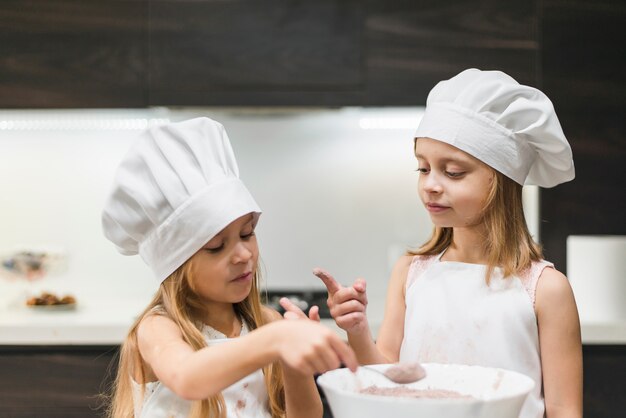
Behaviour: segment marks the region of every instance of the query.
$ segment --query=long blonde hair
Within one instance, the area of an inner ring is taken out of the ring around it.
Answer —
[[[533,261],[540,261],[543,257],[541,247],[533,240],[525,221],[522,202],[522,186],[499,172],[491,169],[494,174],[486,201],[485,208],[480,219],[485,225],[484,249],[487,255],[487,269],[485,278],[488,284],[496,266],[502,268],[504,277],[523,274],[524,270],[528,269]],[[408,255],[438,255],[451,245],[453,237],[453,229],[449,227],[435,227],[431,238],[417,250],[408,251]]]
[[[132,377],[138,372],[141,382],[145,382],[145,372],[137,341],[137,330],[140,322],[147,316],[157,314],[165,315],[178,325],[186,342],[196,351],[207,346],[200,329],[201,323],[197,319],[203,308],[202,302],[193,289],[191,280],[192,262],[189,260],[162,282],[162,284],[153,299],[132,326],[120,350],[117,375],[111,387],[107,410],[107,418],[134,418]],[[260,300],[259,289],[260,274],[257,268],[250,293],[242,302],[234,304],[235,312],[247,326],[249,330],[253,330],[267,323],[268,319],[264,317]],[[285,416],[285,402],[282,372],[279,364],[275,363],[262,368],[269,397],[269,409],[273,418],[281,418]],[[226,418],[226,409],[223,396],[219,394],[207,399],[193,402],[189,418]],[[142,392],[145,392],[145,384],[142,383]]]

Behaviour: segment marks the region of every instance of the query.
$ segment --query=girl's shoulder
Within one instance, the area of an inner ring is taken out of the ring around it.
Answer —
[[[390,281],[392,286],[397,289],[402,289],[402,294],[404,295],[407,288],[412,281],[411,277],[413,276],[412,272],[415,268],[416,264],[425,256],[421,256],[408,253],[400,257],[396,262],[393,268]]]
[[[148,312],[139,322],[137,326],[137,336],[139,344],[143,341],[172,336],[182,336],[180,328],[171,318],[162,313],[152,311],[154,312]]]
[[[537,304],[546,300],[552,300],[566,294],[572,290],[566,276],[554,267],[554,264],[545,260],[533,261],[530,266],[520,273],[518,276],[527,292],[536,311],[538,307]]]
[[[406,279],[407,273],[411,267],[413,263],[415,256],[411,254],[406,254],[399,257],[394,266],[392,270],[392,278],[395,277]]]
[[[548,299],[556,302],[560,297],[569,297],[569,295],[572,291],[569,281],[563,273],[559,271],[550,263],[543,268],[538,276],[536,287],[536,298]]]
[[[262,310],[262,313],[264,321],[264,323],[268,323],[283,319],[282,315],[279,312],[272,308],[268,306],[264,305],[261,306]]]
[[[406,277],[406,289],[412,285],[422,274],[425,271],[437,260],[438,255],[419,255],[411,254],[407,256],[410,260],[407,260],[408,264],[405,277]]]
[[[410,269],[424,269],[438,259],[438,255],[423,254],[410,254]]]
[[[402,255],[397,261],[394,267],[394,269],[404,270],[408,271],[410,269],[425,267],[429,265],[437,259],[438,255],[433,255],[415,254],[409,252],[409,253]]]

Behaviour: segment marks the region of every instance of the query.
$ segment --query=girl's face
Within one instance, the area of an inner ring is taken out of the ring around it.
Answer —
[[[470,155],[448,144],[428,138],[417,138],[415,146],[415,153],[418,163],[418,170],[420,174],[418,185],[419,196],[427,209],[434,224],[440,227],[469,227],[477,225],[480,221],[495,174],[492,168]]]
[[[247,214],[237,219],[231,223],[202,247],[198,252],[191,257],[193,265],[191,284],[195,293],[207,303],[238,303],[246,298],[252,287],[259,254],[257,242],[254,232],[256,224],[253,214]]]

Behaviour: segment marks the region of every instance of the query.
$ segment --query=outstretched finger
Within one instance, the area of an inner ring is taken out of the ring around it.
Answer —
[[[358,361],[354,352],[350,346],[339,339],[333,340],[333,346],[340,359],[343,364],[353,372],[356,372],[358,365]]]
[[[324,270],[320,268],[314,268],[312,273],[321,279],[325,285],[328,291],[329,295],[332,295],[342,288],[342,287],[334,278],[331,274]]]
[[[288,311],[287,311],[283,314],[283,318],[289,320],[299,320],[303,319],[300,315],[294,312]]]
[[[289,299],[285,297],[283,297],[279,300],[279,304],[285,309],[285,313],[282,315],[286,319],[307,319],[306,314],[296,305]]]
[[[317,305],[313,305],[309,310],[308,315],[309,319],[318,322],[322,321],[321,320],[319,313],[319,308]]]

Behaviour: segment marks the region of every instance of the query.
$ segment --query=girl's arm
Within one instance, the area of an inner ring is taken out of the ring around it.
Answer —
[[[281,362],[284,384],[285,396],[286,418],[318,418],[323,416],[323,408],[319,393],[314,379],[312,375],[304,375],[297,370],[291,368],[283,362]],[[281,314],[269,308],[264,307],[264,312],[268,321],[274,322],[282,320]]]
[[[353,351],[340,338],[327,328],[311,321],[278,321],[268,324],[232,341],[194,351],[183,339],[178,326],[169,318],[159,315],[151,315],[141,321],[138,331],[138,345],[141,356],[161,382],[180,397],[191,400],[204,399],[217,394],[237,381],[268,364],[280,360],[289,367],[305,375],[311,375],[339,367],[341,361],[352,370],[356,370],[357,364]]]
[[[405,288],[408,272],[413,256],[404,255],[396,263],[392,271],[388,287],[384,317],[380,329],[376,345],[380,353],[390,362],[398,362],[401,346],[404,336],[404,326],[406,309],[405,296]]]
[[[582,418],[582,350],[579,319],[573,292],[567,279],[563,274],[551,268],[545,268],[541,274],[537,285],[535,307],[537,315],[541,358],[543,377],[543,385],[547,418]]]
[[[365,280],[359,279],[350,287],[343,287],[326,273],[317,275],[324,281],[328,291],[328,304],[331,314],[338,326],[347,331],[349,344],[355,351],[360,364],[369,364],[397,362],[403,337],[405,308],[404,293],[404,286],[412,256],[403,256],[398,260],[392,272],[388,288],[385,312],[377,342],[373,340],[369,327],[366,314],[367,299]]]

